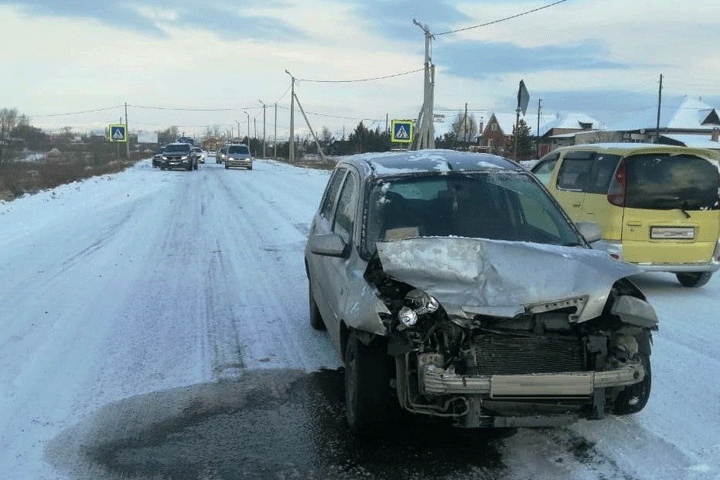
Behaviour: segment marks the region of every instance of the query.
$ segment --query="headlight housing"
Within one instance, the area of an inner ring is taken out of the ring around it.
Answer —
[[[407,328],[416,325],[420,316],[433,313],[437,311],[439,307],[439,302],[432,296],[421,290],[414,289],[407,293],[404,300],[404,305],[398,313],[398,318],[404,328]]]

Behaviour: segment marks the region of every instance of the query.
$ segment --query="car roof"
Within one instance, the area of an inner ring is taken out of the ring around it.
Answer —
[[[599,143],[597,144],[586,144],[561,147],[555,150],[559,152],[572,151],[602,151],[608,153],[616,153],[622,155],[626,155],[646,153],[689,153],[699,155],[703,155],[714,159],[718,159],[718,154],[710,150],[671,145],[643,143]]]
[[[337,165],[344,163],[354,165],[366,176],[388,176],[417,173],[438,172],[468,172],[498,170],[525,170],[518,164],[503,157],[483,153],[459,152],[451,150],[432,149],[415,151],[374,153],[362,154],[345,157]]]

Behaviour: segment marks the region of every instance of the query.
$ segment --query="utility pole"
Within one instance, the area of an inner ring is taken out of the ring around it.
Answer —
[[[657,113],[656,132],[655,142],[656,144],[659,140],[660,121],[661,111],[662,89],[663,76],[664,75],[660,74],[659,86],[658,99],[658,109]]]
[[[250,117],[248,112],[244,109],[242,110],[246,113],[247,121],[247,138],[248,146],[249,148],[250,140],[250,136],[249,138],[250,130]]]
[[[541,107],[541,103],[542,99],[540,97],[538,100],[538,116],[537,120],[536,141],[536,153],[538,160],[540,157],[540,150],[539,139],[540,129]]]
[[[467,107],[468,109],[467,102],[465,104],[465,109],[463,121],[463,128],[464,138],[466,145],[468,142],[467,119]]]
[[[238,140],[240,137],[240,122],[236,120],[235,122],[237,123],[237,134]],[[231,134],[231,140],[232,138],[232,132]],[[232,129],[232,126],[231,127]]]
[[[430,47],[430,43],[433,37],[428,27],[421,24],[413,18],[413,23],[423,30],[425,37],[424,85],[424,95],[423,106],[419,115],[417,125],[418,134],[416,138],[417,144],[417,149],[434,148],[433,104],[434,94],[432,90],[434,86],[434,64],[431,69]]]
[[[266,106],[260,99],[259,101],[260,102],[263,108],[263,137],[262,141],[263,151],[263,158],[265,158],[266,154]]]
[[[320,145],[319,140],[316,135],[302,107],[298,98],[296,98],[297,103],[309,129],[314,139],[319,153],[323,161],[327,159]]]
[[[274,108],[275,106],[274,113],[274,158],[278,157],[277,156],[277,103],[275,103]]]
[[[130,148],[129,150],[130,136],[128,126],[127,104],[127,102],[125,102],[125,120],[126,142],[126,157],[129,161],[130,157]]]
[[[285,71],[291,78],[291,98],[290,121],[290,128],[289,151],[289,159],[290,163],[294,163],[294,113],[295,92],[294,91],[295,77],[291,75],[289,71],[285,69]]]

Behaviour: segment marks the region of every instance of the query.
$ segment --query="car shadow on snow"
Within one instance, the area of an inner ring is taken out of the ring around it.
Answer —
[[[190,386],[128,398],[103,407],[81,423],[65,431],[47,444],[44,458],[59,470],[79,479],[156,478],[184,480],[205,479],[255,479],[304,478],[371,479],[504,478],[507,473],[501,454],[503,440],[500,433],[456,429],[431,419],[398,411],[389,425],[368,438],[359,438],[350,433],[344,420],[343,369],[307,373],[291,370],[267,370],[245,371],[236,380]]]

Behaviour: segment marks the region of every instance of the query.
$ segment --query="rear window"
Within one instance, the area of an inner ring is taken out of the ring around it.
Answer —
[[[653,209],[714,210],[718,208],[720,181],[717,166],[707,160],[691,155],[649,154],[645,155],[637,155],[627,158],[628,179],[626,197],[626,208]]]
[[[164,153],[186,153],[190,152],[190,145],[186,144],[169,144],[171,145],[167,145],[164,149]]]
[[[248,154],[249,152],[248,147],[243,145],[235,145],[237,146],[232,146],[228,147],[228,153],[231,154]]]

